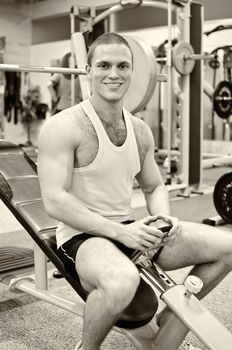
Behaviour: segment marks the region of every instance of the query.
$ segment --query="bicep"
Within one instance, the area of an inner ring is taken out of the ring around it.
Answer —
[[[151,131],[149,127],[147,127],[146,133],[147,147],[143,162],[141,166],[141,170],[137,176],[136,177],[143,191],[146,192],[150,193],[157,187],[164,184],[159,168],[155,160],[155,157],[154,152],[155,148],[153,136]]]
[[[38,172],[41,188],[42,194],[45,199],[57,195],[62,191],[67,191],[70,187],[73,169],[74,157],[73,145],[72,144],[66,135],[62,135],[64,131],[59,130],[59,129],[53,132],[48,127],[47,130],[43,130],[39,138],[38,145]]]

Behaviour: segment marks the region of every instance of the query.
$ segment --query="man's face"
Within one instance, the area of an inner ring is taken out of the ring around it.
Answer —
[[[87,67],[87,71],[89,75],[91,82],[92,92],[95,96],[96,94],[109,101],[115,102],[121,100],[127,91],[131,80],[132,68],[132,58],[130,50],[124,45],[115,43],[110,44],[102,44],[97,47],[96,48],[92,59],[92,63],[91,67]]]

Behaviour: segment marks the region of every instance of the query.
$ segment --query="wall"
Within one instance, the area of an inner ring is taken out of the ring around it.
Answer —
[[[5,3],[0,5],[0,20],[1,36],[5,36],[6,40],[6,44],[4,54],[4,63],[13,64],[30,64],[30,55],[31,33],[31,21],[29,17],[24,14],[21,7],[14,4],[9,4]],[[6,139],[18,142],[24,142],[26,139],[26,134],[24,128],[18,123],[16,126],[12,120],[9,124],[4,117],[4,136]]]
[[[199,0],[201,1],[196,1],[204,5],[205,11],[205,19],[206,21],[224,19],[228,19],[232,18],[232,11],[231,0],[219,0],[221,1],[215,0]]]
[[[1,36],[6,36],[6,45],[4,55],[4,61],[10,64],[17,63],[22,64],[26,64],[30,63],[30,55],[31,33],[31,21],[29,17],[24,15],[21,11],[20,8],[15,5],[11,6],[3,5],[0,4],[0,20]]]

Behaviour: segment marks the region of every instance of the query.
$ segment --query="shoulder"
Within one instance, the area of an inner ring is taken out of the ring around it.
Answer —
[[[135,134],[136,139],[138,144],[146,148],[147,149],[154,144],[154,140],[153,135],[150,128],[143,120],[138,117],[131,115],[130,116],[130,117],[133,127]]]
[[[83,122],[85,115],[79,103],[78,105],[69,108],[54,115],[45,121],[42,127],[39,135],[38,142],[39,147],[53,144],[57,146],[58,145],[65,146],[65,144],[75,144],[77,145],[80,139],[81,135],[81,130]]]
[[[140,163],[143,164],[143,162],[148,151],[149,151],[153,152],[155,148],[153,135],[149,126],[141,119],[137,117],[130,114],[130,117],[134,131],[138,149],[140,159]]]

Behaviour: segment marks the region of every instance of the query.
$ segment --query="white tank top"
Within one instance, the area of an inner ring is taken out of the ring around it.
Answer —
[[[126,139],[122,146],[115,146],[110,140],[103,126],[90,101],[86,100],[80,103],[84,112],[89,118],[92,123],[97,135],[99,144],[98,152],[95,158],[91,164],[87,166],[78,168],[74,168],[72,183],[69,192],[76,196],[84,206],[88,208],[91,212],[96,213],[113,221],[120,222],[133,219],[133,210],[131,205],[133,181],[135,176],[140,170],[140,162],[137,144],[131,119],[129,112],[123,109],[123,112],[127,133]],[[58,225],[56,234],[57,238],[57,246],[59,247],[74,236],[83,232],[73,228],[61,222]]]

